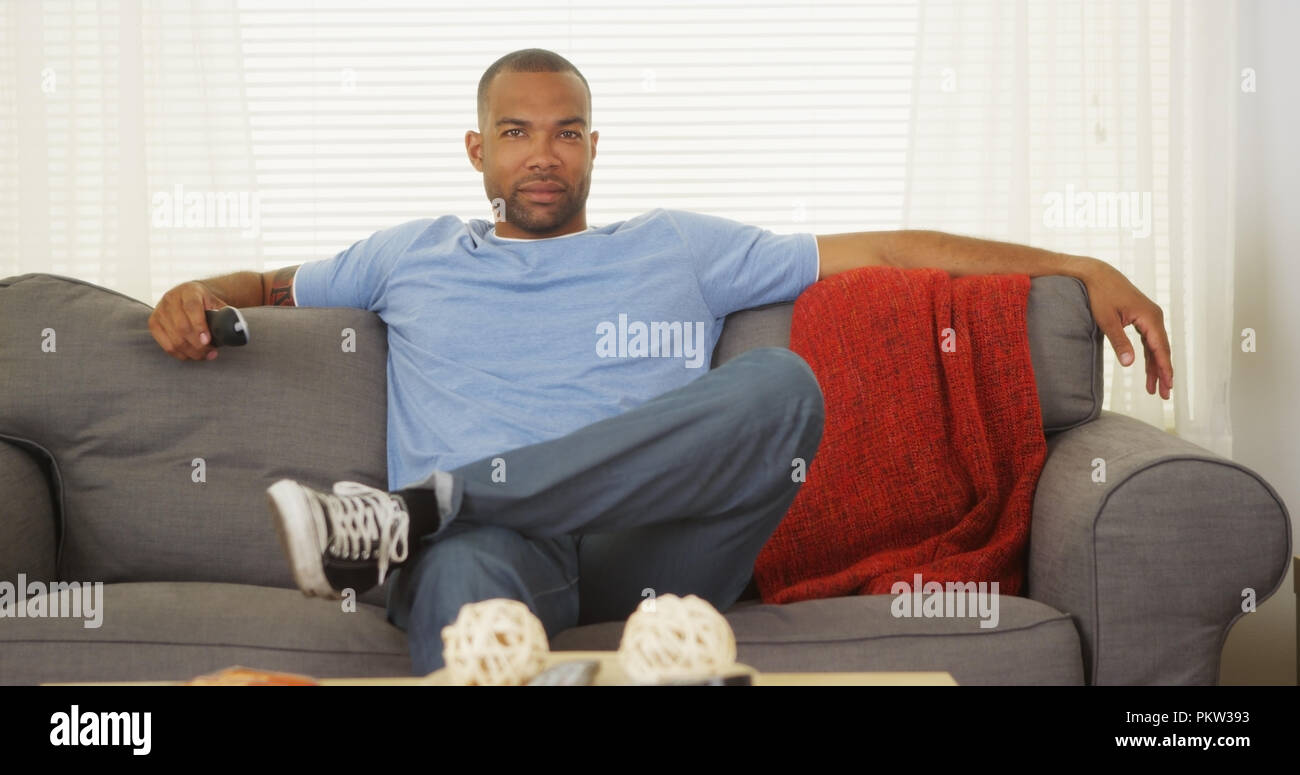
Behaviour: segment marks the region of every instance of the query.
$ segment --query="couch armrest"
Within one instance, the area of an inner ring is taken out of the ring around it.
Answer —
[[[1223,644],[1233,623],[1243,614],[1243,590],[1254,589],[1256,605],[1271,596],[1283,583],[1291,550],[1291,524],[1285,505],[1272,486],[1248,468],[1133,418],[1103,410],[1097,420],[1048,437],[1048,455],[1035,492],[1028,561],[1027,596],[1073,616],[1082,640],[1085,674],[1090,684],[1217,684]],[[1098,458],[1105,463],[1105,481],[1094,481]]]
[[[32,455],[20,446],[0,436],[0,581],[17,582],[18,573],[25,574],[27,580],[53,581],[56,576],[56,534],[55,511],[48,479],[42,467]]]

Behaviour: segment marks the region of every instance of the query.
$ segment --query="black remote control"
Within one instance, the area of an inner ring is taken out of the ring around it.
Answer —
[[[211,334],[211,343],[214,347],[246,345],[249,340],[248,326],[241,312],[236,307],[229,306],[216,310],[205,310],[205,314],[207,325]]]

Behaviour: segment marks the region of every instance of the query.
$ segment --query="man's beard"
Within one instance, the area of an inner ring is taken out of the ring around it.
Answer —
[[[580,182],[580,189],[567,188],[560,192],[560,196],[556,201],[549,203],[539,203],[528,199],[525,192],[515,190],[505,204],[505,220],[521,230],[530,233],[542,233],[554,230],[567,222],[585,207],[587,180]]]

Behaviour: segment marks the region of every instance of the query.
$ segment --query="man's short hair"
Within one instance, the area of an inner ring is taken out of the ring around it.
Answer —
[[[587,92],[588,106],[588,116],[590,116],[592,104],[590,88],[585,78],[577,68],[565,58],[549,50],[533,48],[514,51],[497,60],[485,71],[480,80],[477,95],[477,107],[479,131],[483,132],[487,123],[488,103],[488,89],[495,76],[501,72],[572,72],[578,76]]]

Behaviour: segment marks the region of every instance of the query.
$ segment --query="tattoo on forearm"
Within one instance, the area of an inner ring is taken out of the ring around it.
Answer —
[[[292,283],[296,267],[287,267],[278,271],[273,277],[269,298],[271,306],[293,306],[292,291]]]

